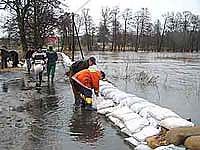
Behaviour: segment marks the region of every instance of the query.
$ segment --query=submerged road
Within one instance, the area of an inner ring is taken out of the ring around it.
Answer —
[[[42,87],[41,89],[35,89],[35,83],[29,77],[29,75],[21,73],[8,73],[0,75],[1,78],[0,83],[1,87],[0,96],[0,149],[2,150],[6,149],[25,150],[64,150],[68,149],[79,150],[88,150],[92,149],[101,150],[127,150],[131,148],[128,145],[124,143],[123,139],[112,125],[102,116],[95,112],[80,110],[76,112],[73,108],[74,101],[70,85],[68,79],[64,79],[64,69],[62,63],[57,63],[55,83],[48,86],[46,76],[43,78]]]

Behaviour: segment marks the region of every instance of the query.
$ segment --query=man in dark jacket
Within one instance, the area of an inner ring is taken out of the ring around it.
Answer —
[[[53,47],[51,46],[49,46],[49,50],[47,52],[47,60],[48,58],[47,63],[47,69],[48,81],[49,83],[50,78],[50,74],[51,76],[51,82],[53,83],[54,78],[55,74],[56,62],[58,59],[57,53],[54,51],[53,52]]]
[[[91,66],[94,65],[96,65],[96,59],[93,57],[88,58],[90,59],[84,60],[79,60],[75,62],[71,65],[70,70],[68,74],[70,79],[70,81],[74,95],[75,103],[76,106],[80,106],[80,98],[78,92],[77,94],[76,85],[75,81],[71,78],[71,77],[78,72],[82,70],[87,69]]]
[[[3,47],[0,49],[1,53],[1,68],[3,69],[8,67],[7,64],[7,60],[9,56],[9,53],[6,49],[6,47]]]
[[[27,65],[28,73],[30,73],[31,66],[31,62],[32,56],[34,52],[34,49],[33,48],[29,48],[27,52],[26,53],[25,57]]]

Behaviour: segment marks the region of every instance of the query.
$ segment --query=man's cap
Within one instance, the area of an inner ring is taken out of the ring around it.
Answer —
[[[89,60],[95,65],[96,65],[96,61],[95,57],[90,57]]]

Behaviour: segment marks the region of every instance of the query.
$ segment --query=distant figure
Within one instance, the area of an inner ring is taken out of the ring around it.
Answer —
[[[75,62],[70,66],[70,70],[67,74],[69,77],[73,92],[74,93],[75,105],[79,105],[79,97],[76,93],[75,95],[76,91],[74,85],[74,83],[75,81],[71,79],[72,76],[78,72],[82,70],[87,69],[91,66],[96,65],[96,59],[93,57],[91,57],[86,60],[79,60]]]
[[[80,106],[80,103],[83,107],[87,107],[91,108],[92,104],[92,93],[93,95],[92,89],[94,89],[94,92],[97,97],[99,94],[99,80],[101,80],[105,78],[105,73],[102,71],[97,70],[93,69],[85,69],[80,71],[79,72],[72,76],[72,80],[74,80],[74,94],[77,99],[75,101],[77,106]]]
[[[1,53],[1,68],[3,69],[8,67],[7,62],[7,61],[9,57],[9,51],[8,53],[7,48],[8,47],[4,46],[0,49]]]
[[[52,46],[49,46],[49,48],[47,52],[47,68],[48,82],[50,81],[50,74],[51,76],[51,82],[53,83],[54,78],[55,74],[56,62],[58,60],[58,56],[56,52],[54,51]]]
[[[43,49],[39,48],[36,52],[33,53],[32,57],[33,61],[33,65],[32,67],[36,77],[36,86],[41,86],[42,79],[42,75],[45,68],[46,60],[46,53],[41,50]],[[37,81],[38,81],[39,78],[39,84]]]
[[[19,62],[18,58],[19,60],[18,55],[18,53],[14,50],[11,51],[9,51],[9,56],[11,60],[13,63],[12,67],[14,68],[15,66],[16,68]]]
[[[33,48],[29,48],[25,55],[26,62],[28,71],[29,75],[30,74],[31,64],[32,56],[34,52],[34,49]]]

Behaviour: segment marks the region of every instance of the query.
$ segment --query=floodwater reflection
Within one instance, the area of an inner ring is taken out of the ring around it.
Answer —
[[[104,133],[103,131],[104,131],[102,124],[99,117],[98,116],[96,112],[89,111],[85,110],[77,110],[79,111],[74,111],[74,112],[71,119],[70,120],[70,124],[69,124],[71,136],[75,138],[74,139],[75,141],[79,141],[85,143],[89,143],[91,144],[95,142],[102,137],[103,137]]]

